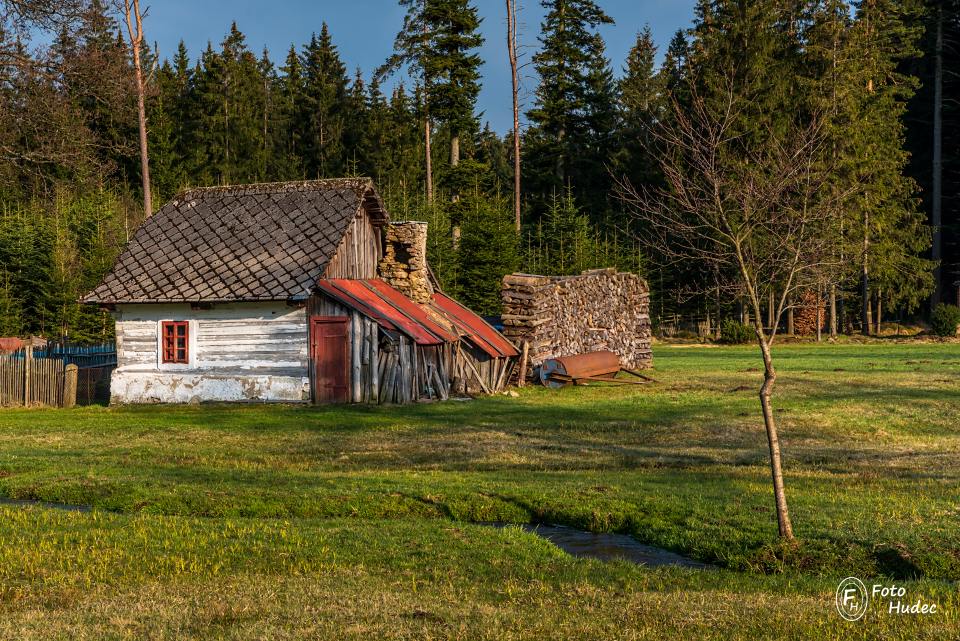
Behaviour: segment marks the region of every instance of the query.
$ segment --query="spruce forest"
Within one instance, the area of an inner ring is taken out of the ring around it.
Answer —
[[[744,314],[738,297],[713,286],[719,275],[695,261],[677,261],[668,241],[659,251],[641,241],[647,231],[624,193],[669,192],[665,170],[676,153],[657,132],[690,111],[723,109],[722,95],[734,96],[740,107],[730,128],[748,146],[815,121],[819,151],[815,161],[827,169],[817,193],[837,204],[829,232],[833,267],[810,303],[830,310],[830,331],[872,333],[881,319],[921,318],[938,302],[957,303],[960,278],[960,104],[960,2],[953,0],[700,0],[691,28],[676,33],[666,51],[658,51],[650,29],[638,24],[636,42],[626,60],[610,60],[601,33],[611,21],[600,0],[542,0],[546,18],[522,34],[529,45],[526,104],[521,106],[519,211],[514,200],[515,158],[513,131],[492,131],[479,110],[481,21],[503,22],[504,14],[483,15],[476,0],[399,0],[407,12],[390,56],[378,69],[357,69],[337,51],[335,34],[323,23],[311,39],[282,51],[251,51],[240,24],[224,24],[222,41],[202,51],[159,51],[151,44],[149,14],[141,49],[153,209],[189,187],[349,176],[373,177],[394,219],[428,220],[430,261],[445,290],[482,314],[498,315],[500,282],[507,272],[566,274],[607,266],[642,273],[651,283],[654,316],[711,314],[715,320]],[[77,302],[107,271],[145,215],[138,126],[136,76],[122,11],[99,0],[0,0],[0,336],[42,336],[97,343],[112,338],[110,315]],[[498,3],[484,3],[483,11],[504,11]]]

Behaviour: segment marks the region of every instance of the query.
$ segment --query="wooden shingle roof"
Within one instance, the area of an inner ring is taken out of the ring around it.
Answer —
[[[375,218],[386,220],[386,213],[370,179],[339,179],[193,189],[176,197],[142,224],[102,283],[82,299],[87,303],[221,302],[242,301],[299,300],[308,296],[334,255],[353,218],[364,204]]]

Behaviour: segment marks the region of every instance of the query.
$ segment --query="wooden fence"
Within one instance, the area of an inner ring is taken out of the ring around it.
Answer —
[[[116,361],[116,353],[100,347],[86,348],[73,348],[66,346],[55,346],[51,348],[26,348],[4,355],[0,354],[0,406],[15,407],[72,407],[78,402],[78,387],[82,388],[79,395],[81,402],[93,402],[103,397],[104,380],[109,381],[109,375]]]
[[[45,347],[34,347],[34,356],[44,358],[58,358],[69,364],[76,364],[80,369],[112,367],[116,365],[117,353],[115,343],[87,346],[80,346],[56,343],[51,343]]]

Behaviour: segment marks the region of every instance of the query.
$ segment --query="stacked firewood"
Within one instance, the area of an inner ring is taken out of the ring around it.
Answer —
[[[589,271],[577,276],[552,277],[521,274],[508,275],[504,278],[502,293],[504,335],[518,346],[525,341],[529,346],[529,362],[534,367],[549,358],[606,350],[617,353],[624,367],[630,369],[646,368],[652,365],[649,291],[646,282],[637,275],[606,269]]]
[[[822,330],[826,315],[825,302],[819,298],[815,292],[807,290],[800,297],[800,302],[794,312],[794,334],[800,336],[810,336],[816,333],[818,322]]]

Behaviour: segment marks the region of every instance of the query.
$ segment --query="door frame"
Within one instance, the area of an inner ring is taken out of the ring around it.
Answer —
[[[345,403],[351,402],[352,376],[352,352],[350,348],[352,337],[351,316],[311,315],[309,319],[309,330],[308,334],[309,346],[309,373],[311,392],[311,401],[314,405],[319,404],[318,397],[316,370],[315,329],[317,325],[326,324],[341,324],[346,327],[345,362],[346,387],[347,391],[344,398]]]

